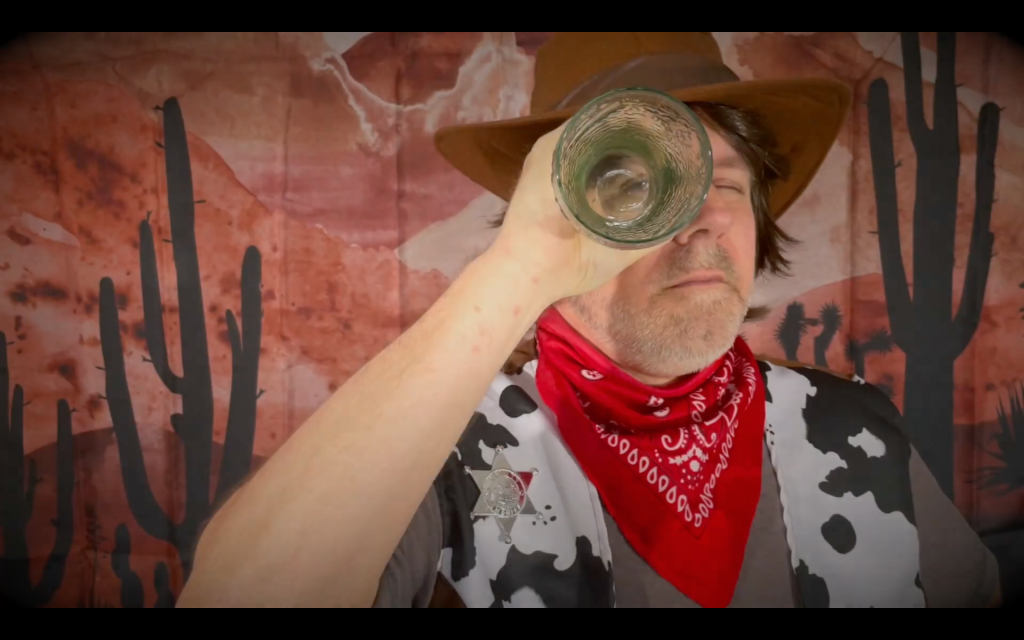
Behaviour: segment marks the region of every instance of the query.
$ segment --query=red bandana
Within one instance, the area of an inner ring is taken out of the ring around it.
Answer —
[[[541,317],[537,331],[539,361],[536,379],[542,398],[557,417],[560,432],[628,542],[657,573],[702,607],[724,607],[731,603],[761,489],[762,441],[765,418],[764,386],[754,356],[744,341],[738,337],[732,349],[710,367],[668,387],[650,387],[627,375],[573,329],[556,311],[550,310]]]

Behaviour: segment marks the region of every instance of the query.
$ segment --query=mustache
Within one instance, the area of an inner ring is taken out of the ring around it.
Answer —
[[[668,286],[681,277],[694,271],[709,270],[716,270],[722,272],[727,284],[736,290],[738,286],[738,272],[727,251],[718,245],[697,249],[692,245],[672,254],[668,260],[664,272],[664,286]]]

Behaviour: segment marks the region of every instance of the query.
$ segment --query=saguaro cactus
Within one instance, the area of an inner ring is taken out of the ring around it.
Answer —
[[[1000,110],[992,101],[983,105],[979,113],[973,227],[959,309],[952,318],[954,253],[957,216],[960,155],[957,86],[955,80],[955,33],[939,33],[932,127],[927,126],[924,110],[921,65],[918,33],[901,34],[908,129],[917,157],[916,193],[913,224],[913,294],[905,272],[900,238],[896,172],[901,168],[894,155],[888,85],[881,77],[872,82],[869,89],[868,121],[883,278],[893,340],[906,353],[904,413],[906,427],[913,442],[946,494],[953,497],[953,365],[972,339],[980,320],[994,241],[989,228],[993,199]]]
[[[28,543],[26,528],[33,511],[36,485],[38,481],[35,461],[30,458],[27,483],[24,462],[24,408],[26,404],[22,387],[16,384],[9,402],[10,380],[6,335],[0,331],[0,385],[2,392],[0,399],[0,527],[3,531],[3,556],[0,560],[0,593],[23,606],[38,606],[48,603],[62,583],[67,559],[73,541],[74,511],[72,500],[75,480],[74,459],[74,445],[71,423],[72,411],[67,401],[61,399],[57,404],[57,513],[52,522],[58,531],[40,580],[34,587],[31,582]]]
[[[211,507],[244,478],[250,469],[256,420],[257,379],[262,327],[261,255],[253,245],[245,251],[241,273],[241,332],[231,309],[225,312],[232,357],[232,379],[226,433],[217,489],[211,502],[211,475],[214,405],[203,298],[195,234],[195,204],[186,133],[180,105],[173,97],[163,104],[164,147],[172,244],[177,281],[182,367],[181,376],[171,370],[165,341],[157,261],[149,215],[139,225],[140,269],[148,359],[168,391],[181,396],[182,412],[170,415],[170,424],[183,444],[186,493],[184,515],[180,522],[173,522],[154,497],[147,475],[126,375],[114,282],[107,276],[100,281],[100,330],[106,380],[106,394],[118,446],[124,484],[132,513],[145,532],[178,548],[186,578],[190,574],[195,543],[201,523],[211,514]]]

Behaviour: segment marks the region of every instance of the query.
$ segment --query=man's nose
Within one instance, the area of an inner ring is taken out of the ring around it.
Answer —
[[[732,224],[733,216],[731,209],[716,187],[712,186],[708,193],[697,217],[691,224],[674,236],[673,241],[682,246],[694,241],[716,241],[726,233]]]

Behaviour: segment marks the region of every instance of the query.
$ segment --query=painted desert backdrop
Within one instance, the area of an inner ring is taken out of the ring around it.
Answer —
[[[18,39],[0,51],[0,392],[0,587],[5,598],[37,606],[172,607],[188,572],[198,527],[235,484],[276,450],[319,404],[417,318],[496,234],[490,223],[505,204],[461,175],[436,154],[432,138],[438,127],[528,114],[535,54],[548,32],[460,33],[39,34]],[[1024,77],[1024,49],[995,34],[715,32],[724,60],[743,78],[809,76],[841,79],[855,90],[854,110],[816,179],[781,222],[801,243],[791,250],[794,276],[759,281],[756,302],[771,306],[770,316],[744,329],[756,352],[855,373],[887,391],[905,416],[907,430],[941,484],[1000,560],[1007,595],[1020,595],[1024,578]]]

